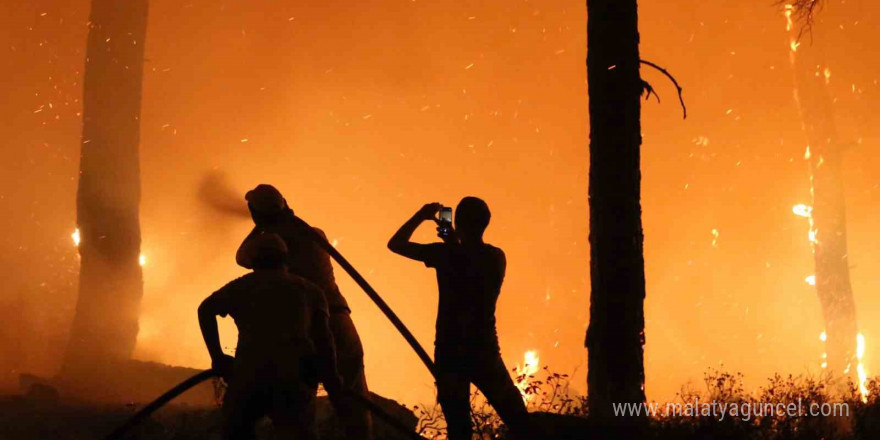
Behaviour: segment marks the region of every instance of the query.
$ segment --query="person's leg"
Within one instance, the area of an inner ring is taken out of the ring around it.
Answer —
[[[316,425],[316,389],[299,384],[278,384],[273,393],[273,407],[269,414],[278,439],[289,440],[316,440],[318,437]]]
[[[330,324],[336,346],[338,370],[342,378],[344,389],[368,399],[370,396],[364,370],[364,354],[362,344],[353,322],[348,313],[331,313]],[[368,409],[348,399],[341,399],[338,403],[337,413],[341,420],[348,440],[372,440],[372,416]]]
[[[471,440],[473,431],[471,421],[470,392],[470,385],[463,359],[453,354],[444,353],[438,348],[435,352],[435,361],[437,377],[437,400],[440,405],[447,423],[447,440]]]
[[[530,439],[531,425],[529,421],[529,415],[520,391],[515,385],[499,353],[488,353],[473,357],[478,362],[474,367],[474,374],[473,379],[475,384],[483,393],[488,401],[508,428],[514,438],[523,439]]]
[[[251,377],[245,377],[240,371],[236,371],[236,376],[229,385],[223,399],[221,410],[222,419],[221,426],[221,439],[226,440],[251,440],[255,438],[255,425],[265,413],[264,397],[255,378]]]

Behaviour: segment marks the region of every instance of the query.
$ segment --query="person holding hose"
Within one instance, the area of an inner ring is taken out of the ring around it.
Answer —
[[[323,291],[329,308],[329,323],[336,345],[337,362],[344,390],[369,400],[369,393],[364,368],[364,351],[358,332],[351,318],[351,309],[336,283],[330,257],[311,236],[315,231],[322,237],[326,237],[322,230],[316,228],[312,231],[303,230],[304,226],[295,220],[294,213],[281,193],[273,185],[261,184],[246,194],[245,198],[255,226],[252,231],[244,240],[236,255],[236,262],[243,267],[252,269],[254,262],[248,251],[248,242],[265,233],[274,233],[281,237],[287,248],[286,264],[290,272],[315,284]],[[347,440],[373,440],[372,417],[368,409],[355,403],[349,398],[334,400],[334,407],[342,423]]]
[[[333,401],[340,401],[342,385],[337,369],[334,342],[329,323],[329,310],[322,291],[311,282],[289,273],[286,266],[287,247],[277,234],[263,234],[248,241],[246,251],[252,258],[253,272],[231,282],[205,299],[198,308],[198,317],[203,337],[212,360],[212,368],[229,384],[222,403],[222,439],[227,440],[253,440],[256,422],[264,416],[270,416],[279,438],[313,440],[317,438],[315,426],[315,406],[317,383],[321,381]],[[235,357],[225,354],[221,347],[216,316],[232,316],[239,331]]]

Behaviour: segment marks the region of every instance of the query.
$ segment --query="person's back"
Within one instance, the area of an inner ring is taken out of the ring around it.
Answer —
[[[251,353],[264,355],[264,349],[273,350],[281,346],[298,351],[301,355],[310,355],[314,353],[314,347],[310,337],[310,332],[314,310],[326,308],[321,292],[315,285],[300,277],[295,276],[283,271],[255,271],[231,282],[217,292],[221,316],[228,314],[233,318],[239,331],[238,344],[236,351],[238,356],[245,356]]]
[[[283,218],[278,221],[264,224],[254,229],[264,233],[274,233],[279,235],[285,242],[288,248],[287,264],[291,273],[302,277],[315,284],[323,290],[329,306],[332,310],[350,310],[347,302],[341,293],[337,285],[329,255],[308,235],[308,231],[302,230],[300,226],[291,219]],[[313,228],[320,236],[325,237],[324,232],[317,228]]]
[[[436,345],[441,346],[450,346],[475,349],[498,350],[495,316],[496,305],[505,274],[506,260],[502,250],[487,243],[460,244],[456,243],[436,243],[427,245],[423,260],[427,266],[436,269],[439,294],[439,299],[436,329]]]

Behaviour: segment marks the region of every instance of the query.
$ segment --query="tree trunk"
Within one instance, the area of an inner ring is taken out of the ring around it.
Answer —
[[[645,402],[643,361],[645,285],[640,197],[640,98],[642,87],[639,71],[639,38],[636,0],[588,0],[588,54],[587,61],[590,125],[590,164],[589,187],[591,263],[591,295],[590,320],[586,341],[588,352],[588,400],[591,416],[608,417],[612,415],[612,402]]]
[[[819,37],[808,36],[807,41],[799,46],[792,32],[791,58],[795,79],[795,92],[809,146],[805,158],[809,161],[812,201],[810,237],[815,260],[815,285],[825,323],[827,368],[834,375],[854,373],[856,368],[856,352],[858,331],[854,300],[850,281],[847,246],[845,196],[843,181],[843,148],[839,141],[834,117],[832,100],[828,88],[830,73],[824,61],[821,48],[810,43],[824,41]],[[818,23],[810,29],[812,33],[819,27]],[[789,21],[789,29],[794,32],[793,24]]]
[[[81,238],[79,249],[81,260],[78,302],[63,367],[64,374],[80,374],[109,363],[128,360],[133,352],[138,332],[139,307],[143,291],[141,267],[139,263],[140,247],[139,207],[140,193],[139,159],[140,113],[143,76],[144,50],[148,9],[148,0],[92,0],[84,78],[83,121],[79,185],[77,195],[77,222]]]

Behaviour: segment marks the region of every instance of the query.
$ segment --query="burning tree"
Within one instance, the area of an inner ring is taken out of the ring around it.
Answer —
[[[140,199],[139,155],[140,113],[148,0],[92,0],[84,77],[83,124],[79,183],[77,195],[77,232],[74,237],[78,244],[81,261],[78,302],[63,367],[64,375],[81,375],[98,366],[129,359],[136,343],[140,302],[143,290],[140,251],[139,203]]]
[[[814,15],[819,5],[818,0],[797,0],[792,4],[785,4],[786,25],[790,35],[790,58],[795,84],[795,97],[801,114],[802,124],[808,143],[804,157],[809,163],[812,205],[796,207],[795,213],[811,220],[809,238],[814,255],[815,273],[808,281],[816,287],[825,323],[823,339],[826,343],[826,358],[822,365],[835,374],[850,374],[857,369],[861,391],[865,394],[865,372],[859,361],[864,350],[864,341],[858,331],[854,299],[850,279],[847,244],[845,197],[842,171],[844,146],[839,138],[834,118],[833,103],[829,88],[831,71],[824,59],[820,45],[802,44],[801,37],[804,31],[815,32]],[[800,31],[796,29],[796,21],[801,23]]]
[[[590,321],[586,339],[588,351],[588,399],[591,416],[610,417],[613,402],[641,402],[645,401],[643,356],[645,283],[640,198],[640,147],[641,143],[640,102],[643,86],[640,73],[637,0],[588,0],[587,66],[590,122],[590,164],[589,187],[591,263],[591,294]]]

